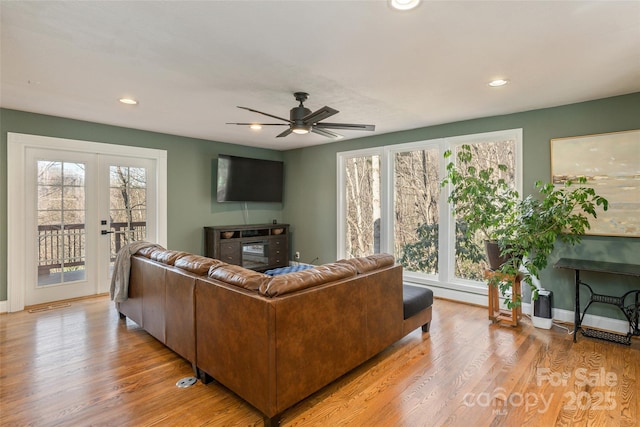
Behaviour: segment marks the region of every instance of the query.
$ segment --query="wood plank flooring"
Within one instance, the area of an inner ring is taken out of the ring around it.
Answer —
[[[517,328],[494,325],[487,320],[487,309],[436,299],[431,334],[424,334],[418,329],[363,365],[286,411],[282,418],[282,426],[441,426],[637,426],[640,409],[640,343],[635,339],[630,347],[580,337],[575,345],[566,331],[554,327],[551,331],[535,329],[527,319]],[[260,413],[216,382],[204,386],[200,381],[188,388],[176,388],[176,381],[193,374],[190,364],[166,348],[131,321],[122,322],[106,296],[71,302],[71,306],[37,313],[24,312],[0,315],[0,426],[261,426],[263,421]]]

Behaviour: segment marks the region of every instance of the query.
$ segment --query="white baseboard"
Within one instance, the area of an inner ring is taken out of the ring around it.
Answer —
[[[471,304],[483,306],[487,306],[487,295],[478,294],[452,289],[443,288],[431,285],[405,281],[405,284],[413,286],[424,287],[431,289],[434,293],[434,297],[440,298]]]
[[[7,300],[3,300],[5,301],[0,301],[0,314],[3,314],[8,312],[8,304]]]
[[[582,326],[610,331],[626,335],[629,331],[629,323],[625,320],[615,319],[601,316],[586,314],[583,319]],[[574,323],[574,311],[553,308],[552,311],[554,321],[566,323],[573,325]],[[522,306],[523,313],[531,315],[532,313],[532,305],[529,303],[523,303]]]
[[[437,287],[428,285],[423,285],[415,283],[406,283],[415,286],[422,286],[427,287],[433,291],[435,297],[471,304],[483,306],[487,307],[487,295],[478,294]],[[625,320],[616,319],[588,314],[583,319],[582,326],[601,329],[626,335],[629,331],[629,323]],[[556,321],[573,325],[574,321],[574,311],[555,308],[552,308],[553,321]],[[532,313],[532,305],[529,303],[522,303],[522,312],[530,316]]]

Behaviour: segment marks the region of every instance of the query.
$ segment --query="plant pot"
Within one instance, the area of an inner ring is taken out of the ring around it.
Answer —
[[[485,240],[485,250],[487,257],[487,261],[491,270],[495,271],[497,270],[511,258],[507,256],[501,256],[501,252],[498,243],[494,241]]]

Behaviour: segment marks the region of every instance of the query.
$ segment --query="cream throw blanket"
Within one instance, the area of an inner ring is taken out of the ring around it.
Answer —
[[[160,249],[164,249],[159,245],[143,241],[135,241],[124,246],[117,254],[114,264],[114,268],[111,281],[110,292],[111,301],[122,302],[128,298],[128,290],[131,262],[130,257],[141,249],[148,247],[156,247]]]

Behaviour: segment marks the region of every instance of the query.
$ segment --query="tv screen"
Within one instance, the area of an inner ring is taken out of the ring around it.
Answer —
[[[283,162],[223,155],[219,155],[218,162],[217,185],[217,202],[282,202],[283,194]]]

